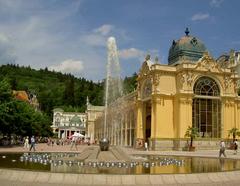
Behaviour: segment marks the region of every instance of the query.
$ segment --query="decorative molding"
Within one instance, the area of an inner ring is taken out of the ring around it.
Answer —
[[[181,89],[183,86],[192,86],[193,81],[194,79],[194,75],[195,77],[194,73],[190,72],[180,72],[177,77],[180,81],[179,80]]]
[[[219,73],[223,72],[221,68],[218,64],[208,52],[206,52],[200,60],[200,62],[198,62],[195,68],[197,70],[204,71],[215,72],[219,72]]]
[[[231,107],[235,106],[235,102],[232,100],[224,100],[224,105],[227,107]]]
[[[147,79],[144,81],[142,87],[143,85],[141,92],[141,97],[142,99],[150,97],[152,93],[152,77],[151,79]]]
[[[232,82],[233,82],[230,76],[224,76],[224,85],[225,89],[229,89],[227,88],[232,87]]]
[[[190,105],[188,104],[192,105],[193,99],[191,98],[179,98],[179,102],[183,104],[187,104]]]
[[[160,82],[160,74],[153,74],[152,77],[152,83],[154,86],[158,86]]]

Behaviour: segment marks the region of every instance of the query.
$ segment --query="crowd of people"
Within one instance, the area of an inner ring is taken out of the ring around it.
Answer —
[[[23,148],[26,150],[33,151],[31,150],[36,151],[36,143],[43,142],[47,144],[49,146],[53,146],[51,147],[57,146],[61,146],[70,145],[70,150],[73,150],[74,147],[77,151],[77,146],[80,145],[85,145],[96,144],[96,139],[94,142],[90,143],[90,139],[72,135],[67,138],[60,139],[56,138],[50,138],[52,137],[45,138],[41,140],[39,138],[35,138],[33,135],[30,139],[28,136],[24,137],[23,142]]]
[[[60,139],[46,138],[45,141],[46,142],[48,146],[60,145],[62,146],[67,145],[71,145],[70,148],[71,151],[74,147],[77,151],[77,146],[85,144],[90,145],[90,139],[88,138],[83,138],[76,135],[73,135],[69,137],[70,138]],[[38,140],[37,141],[33,135],[29,140],[29,138],[28,136],[23,139],[24,143],[23,144],[24,149],[31,151],[31,150],[36,151],[36,143]],[[222,157],[222,154],[225,158],[226,156],[226,152],[225,154],[226,146],[224,140],[221,140],[219,146],[219,157]],[[236,138],[231,145],[231,149],[235,151],[234,152],[233,154],[237,154],[238,152],[238,141]],[[148,146],[147,141],[144,145],[146,150],[148,151]],[[96,139],[95,141],[91,144],[96,144]]]

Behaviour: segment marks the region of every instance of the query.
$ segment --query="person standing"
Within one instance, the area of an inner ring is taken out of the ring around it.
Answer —
[[[237,154],[238,148],[238,141],[239,140],[235,139],[234,144],[234,150],[235,150],[234,154]]]
[[[32,149],[32,147],[34,151],[36,151],[35,146],[35,139],[33,135],[30,140],[31,144],[30,148],[30,152]]]
[[[72,150],[73,146],[75,146],[75,149],[78,150],[77,147],[77,142],[78,138],[77,134],[73,135],[72,137],[70,150]]]
[[[25,149],[29,149],[29,137],[27,136],[24,140],[24,149],[27,148]]]
[[[147,140],[144,144],[144,147],[147,152],[148,150],[148,145]]]
[[[219,157],[221,157],[222,154],[225,158],[226,157],[225,150],[225,143],[222,139],[220,143]]]

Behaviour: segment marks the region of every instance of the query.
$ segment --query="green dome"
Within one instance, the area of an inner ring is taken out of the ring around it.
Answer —
[[[203,55],[204,52],[206,52],[206,48],[204,44],[197,38],[189,35],[189,32],[187,28],[185,32],[187,34],[181,38],[177,41],[173,40],[172,46],[171,46],[169,50],[168,63],[169,65],[173,65],[180,64],[182,60],[186,60],[191,62],[195,62],[199,60]]]
[[[75,123],[80,124],[82,122],[80,118],[80,116],[79,118],[76,114],[71,120],[70,123],[74,123],[77,124]]]

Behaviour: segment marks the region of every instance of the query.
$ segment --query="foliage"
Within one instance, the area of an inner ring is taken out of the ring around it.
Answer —
[[[199,136],[198,129],[199,128],[188,126],[187,130],[185,134],[185,137],[189,137],[191,139],[190,146],[191,148],[193,144],[193,139],[197,138]]]
[[[63,74],[59,72],[49,71],[47,68],[38,70],[31,69],[30,67],[20,67],[14,64],[9,64],[0,66],[0,81],[7,77],[13,90],[24,90],[28,92],[36,95],[40,105],[40,109],[49,116],[52,117],[52,111],[55,107],[59,107],[69,110],[75,111],[84,112],[86,108],[86,99],[88,95],[91,104],[96,105],[104,105],[103,97],[104,99],[104,81],[95,82],[87,80],[84,78],[77,78],[69,74]],[[137,75],[136,73],[131,77],[126,77],[124,80],[124,94],[130,93],[136,89],[136,81]],[[3,98],[0,94],[0,99]],[[1,85],[0,90],[1,92]]]
[[[235,128],[230,129],[228,132],[228,134],[229,138],[232,134],[233,140],[234,142],[236,138],[236,136],[240,136],[240,132],[239,129],[234,127]]]
[[[124,90],[124,94],[126,94],[132,92],[136,89],[137,85],[137,74],[135,73],[134,72],[133,76],[129,77],[125,77],[124,81],[123,82],[124,86],[123,84],[124,88],[123,86]]]
[[[31,69],[30,67],[20,67],[17,65],[9,64],[0,66],[0,80],[6,77],[10,79],[11,87],[17,90],[24,90],[28,92],[36,95],[40,105],[41,110],[46,113],[50,116],[52,116],[52,111],[54,107],[71,107],[82,110],[85,108],[87,95],[91,103],[95,105],[103,105],[103,92],[104,84],[101,82],[94,83],[94,82],[86,80],[85,78],[77,78],[69,74],[63,74],[59,72],[49,71],[47,68],[38,70]]]
[[[5,77],[1,82],[0,80],[0,103],[4,102],[5,101],[9,101],[12,97],[12,91],[10,87],[10,85]]]
[[[1,87],[1,91],[0,98],[3,95],[9,99],[2,100],[0,103],[0,131],[3,135],[7,135],[9,136],[13,134],[17,135],[24,136],[28,135],[29,136],[33,134],[35,135],[42,136],[48,136],[52,135],[51,129],[50,124],[51,126],[51,120],[47,115],[35,110],[29,103],[22,101],[16,100],[15,98],[11,97],[12,93],[12,90],[10,89],[10,85],[7,81],[3,80],[4,81],[0,81],[0,85],[5,85]]]

